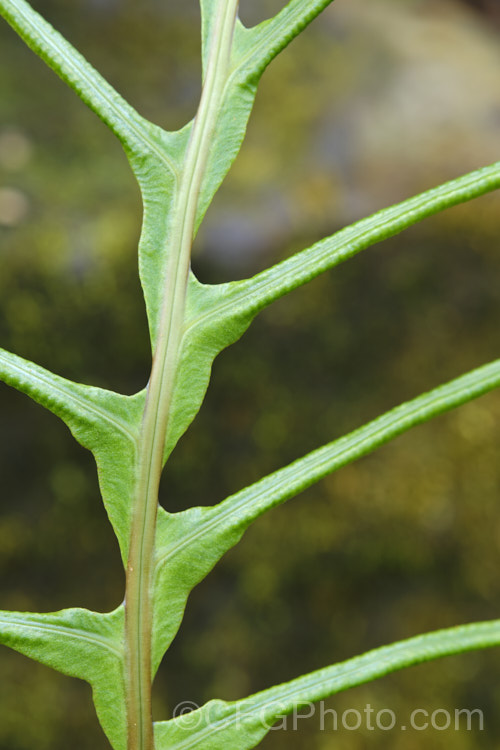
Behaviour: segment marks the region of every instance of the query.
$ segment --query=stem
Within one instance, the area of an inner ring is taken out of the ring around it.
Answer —
[[[138,452],[137,477],[126,582],[126,611],[125,632],[127,667],[128,750],[155,750],[151,708],[151,657],[153,606],[152,597],[152,574],[154,570],[154,550],[159,486],[163,462],[164,446],[182,339],[187,281],[200,186],[205,172],[210,145],[230,68],[230,56],[239,0],[219,0],[211,42],[205,81],[187,152],[178,195],[172,230],[163,303],[143,419]]]

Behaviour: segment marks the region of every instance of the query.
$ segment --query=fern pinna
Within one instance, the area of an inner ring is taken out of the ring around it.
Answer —
[[[212,507],[197,507],[175,514],[158,505],[159,481],[166,461],[198,411],[207,388],[214,357],[241,337],[258,313],[279,298],[359,252],[433,214],[500,187],[500,163],[475,171],[361,220],[251,278],[221,285],[200,284],[189,267],[192,243],[205,212],[240,149],[260,77],[270,63],[332,0],[292,0],[274,17],[248,29],[238,19],[238,0],[200,0],[202,23],[202,94],[195,118],[177,132],[168,132],[141,117],[25,0],[0,0],[0,13],[34,51],[77,93],[119,139],[141,190],[144,214],[139,250],[139,271],[146,304],[153,357],[148,385],[132,397],[73,382],[0,349],[0,375],[5,382],[23,392],[62,419],[78,442],[94,454],[103,501],[120,546],[126,578],[125,603],[108,614],[77,608],[41,614],[4,611],[0,613],[0,642],[59,671],[90,682],[99,720],[114,750],[169,750],[185,748],[204,750],[248,750],[258,745],[275,721],[300,706],[419,662],[500,643],[500,620],[473,624],[427,634],[387,646],[233,702],[214,700],[186,716],[152,723],[151,687],[154,674],[179,628],[189,593],[240,538],[252,521],[330,473],[420,423],[479,396],[500,385],[500,360],[491,362],[394,409],[349,434],[310,453]]]

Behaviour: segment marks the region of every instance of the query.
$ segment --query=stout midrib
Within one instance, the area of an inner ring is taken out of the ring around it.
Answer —
[[[177,196],[171,235],[163,302],[142,424],[138,453],[137,476],[127,573],[125,610],[126,614],[125,632],[128,728],[128,750],[153,750],[154,744],[151,710],[151,656],[153,615],[152,580],[159,486],[163,462],[164,445],[178,366],[183,327],[191,249],[198,206],[200,189],[207,165],[209,150],[230,69],[230,55],[238,2],[234,0],[220,0],[214,24],[201,100],[193,126]]]

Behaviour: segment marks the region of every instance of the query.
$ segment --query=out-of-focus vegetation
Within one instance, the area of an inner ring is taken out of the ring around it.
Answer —
[[[500,396],[494,393],[395,441],[260,520],[190,599],[183,628],[158,677],[156,699],[163,712],[183,699],[233,698],[375,646],[424,631],[499,615]],[[247,140],[198,237],[195,270],[206,281],[244,276],[375,209],[500,157],[500,47],[497,28],[469,4],[440,0],[337,0],[275,63],[263,79]],[[500,260],[498,195],[445,213],[371,250],[271,308],[240,342],[216,361],[213,382],[199,417],[176,451],[162,486],[167,509],[211,503],[399,402],[498,355]],[[136,271],[140,200],[120,149],[105,128],[4,24],[0,26],[0,345],[66,376],[131,392],[144,384],[149,368],[145,315]],[[4,609],[53,610],[74,604],[109,610],[124,596],[118,551],[100,502],[92,462],[55,418],[13,391],[1,387],[0,606]],[[40,0],[34,3],[143,114],[171,129],[193,115],[199,93],[199,22],[197,1]],[[299,722],[299,731],[271,732],[262,747],[355,750],[368,746],[396,750],[497,747],[500,737],[497,653],[467,655],[413,669],[340,696],[328,704],[336,708],[389,707],[403,718],[416,708],[481,708],[485,717],[484,731],[321,732],[315,719]],[[93,718],[88,688],[3,649],[0,656],[0,750],[105,748],[107,744]],[[242,0],[242,18],[249,23],[266,16],[266,2]]]

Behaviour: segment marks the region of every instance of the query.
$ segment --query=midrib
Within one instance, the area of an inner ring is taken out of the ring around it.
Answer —
[[[127,575],[126,604],[127,707],[128,711],[128,750],[153,750],[154,743],[151,714],[152,573],[154,569],[154,548],[159,485],[162,467],[165,439],[178,364],[183,327],[187,284],[192,241],[201,185],[207,164],[209,149],[230,67],[230,55],[238,0],[220,0],[213,30],[206,76],[199,107],[187,151],[185,165],[179,186],[172,230],[170,252],[157,339],[143,417],[138,455],[137,477]]]

